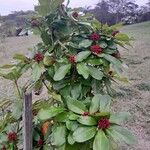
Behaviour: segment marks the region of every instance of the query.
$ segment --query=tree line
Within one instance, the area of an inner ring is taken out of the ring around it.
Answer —
[[[142,6],[140,6],[134,1],[136,0],[102,0],[98,2],[94,8],[89,7],[81,8],[81,10],[85,13],[92,13],[96,18],[97,19],[104,24],[112,25],[117,23],[122,22],[125,24],[131,24],[138,23],[150,20],[150,0],[148,2],[148,3]],[[30,18],[36,14],[34,13],[36,12],[28,10],[30,11],[16,11],[6,16],[0,16],[0,32],[1,36],[3,34],[7,36],[12,36],[16,35],[16,28],[23,28],[26,26],[29,19]]]
[[[94,8],[88,7],[87,7],[82,10],[86,13],[90,12],[90,13],[94,14],[95,17],[101,22],[105,24],[106,23],[110,25],[115,24],[121,22],[122,22],[125,24],[130,24],[137,23],[141,22],[148,21],[150,20],[150,0],[149,0],[147,4],[140,6],[133,0],[100,0],[102,1],[98,2]]]

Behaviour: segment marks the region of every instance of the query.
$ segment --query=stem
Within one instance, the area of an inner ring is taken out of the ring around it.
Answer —
[[[18,92],[18,96],[19,94],[20,99],[22,99],[21,93],[19,89],[19,87],[16,79],[14,82],[17,90]]]
[[[44,80],[43,83],[49,92],[52,92],[50,88],[49,88],[45,82]]]

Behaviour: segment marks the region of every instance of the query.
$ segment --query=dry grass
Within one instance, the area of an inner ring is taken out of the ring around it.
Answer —
[[[127,126],[134,132],[138,139],[138,144],[133,147],[126,146],[121,150],[150,150],[150,101],[150,88],[148,83],[150,83],[150,22],[146,22],[140,24],[125,26],[122,31],[126,33],[135,38],[135,40],[133,43],[133,48],[129,48],[129,51],[126,50],[122,51],[122,55],[129,68],[127,71],[127,75],[131,81],[129,85],[124,86],[120,87],[121,92],[118,93],[118,101],[115,102],[114,106],[116,111],[130,111],[134,117],[128,122]],[[39,41],[39,38],[34,36],[27,37],[23,37],[7,38],[4,43],[0,43],[0,56],[1,64],[10,63],[12,59],[13,54],[17,52],[22,53],[27,53],[27,48],[31,47]],[[8,81],[0,80],[0,98],[6,96],[4,97],[9,97],[12,92],[12,87]]]

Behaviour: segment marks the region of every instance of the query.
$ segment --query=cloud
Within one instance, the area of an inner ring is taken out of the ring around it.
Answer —
[[[1,15],[5,15],[13,11],[26,10],[33,10],[34,8],[34,4],[35,6],[38,2],[38,0],[0,0],[0,13]],[[78,7],[83,6],[83,7],[92,5],[96,4],[99,0],[70,0],[71,2],[70,1],[70,6],[74,7]],[[147,2],[149,1],[147,0],[136,0],[137,3],[141,5],[143,5]]]

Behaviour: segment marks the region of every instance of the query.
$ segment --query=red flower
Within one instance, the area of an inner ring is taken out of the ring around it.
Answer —
[[[85,112],[81,115],[84,116],[89,116],[89,112]]]
[[[93,33],[89,36],[89,38],[90,40],[97,41],[100,39],[100,35],[95,32]]]
[[[96,54],[96,55],[101,53],[102,52],[102,48],[98,45],[94,45],[90,47],[91,52],[94,54]]]
[[[110,124],[109,119],[105,118],[101,119],[98,121],[98,128],[101,129],[106,129],[110,128]]]
[[[75,63],[76,59],[75,60],[75,56],[70,56],[69,55],[68,60],[70,63]]]
[[[43,60],[44,59],[44,55],[41,53],[37,53],[36,55],[35,53],[34,60],[38,62],[39,62]]]
[[[78,12],[73,12],[72,15],[75,19],[77,19],[79,15]]]
[[[39,139],[37,143],[39,145],[37,146],[42,146],[44,142],[43,141],[42,139]]]
[[[114,37],[120,32],[117,30],[112,32],[112,36]]]
[[[115,57],[116,59],[120,59],[121,57],[119,52],[115,52],[117,53],[113,53],[111,56]]]
[[[13,132],[9,132],[11,133],[8,133],[7,137],[9,142],[12,142],[17,140],[17,133]]]

